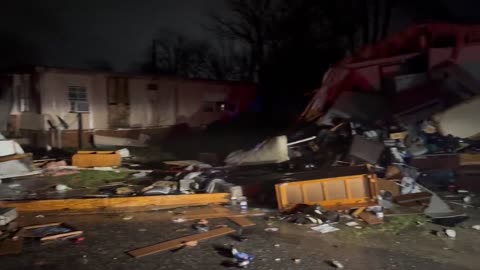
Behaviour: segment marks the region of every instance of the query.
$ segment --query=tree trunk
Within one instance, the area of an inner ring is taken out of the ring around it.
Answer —
[[[373,30],[371,42],[376,42],[378,39],[379,30],[380,26],[380,0],[374,0],[373,5]]]
[[[363,45],[365,45],[369,43],[370,34],[369,12],[369,4],[368,6],[369,1],[367,0],[361,0],[361,7],[362,25],[363,41]]]
[[[386,1],[385,6],[385,11],[383,19],[382,28],[381,39],[385,39],[389,32],[389,30],[391,19],[392,11],[394,4],[394,0],[389,0],[391,1]]]

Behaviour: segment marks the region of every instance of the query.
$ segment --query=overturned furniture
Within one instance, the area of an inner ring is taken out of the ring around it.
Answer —
[[[317,204],[326,209],[339,210],[372,205],[376,205],[377,183],[377,177],[373,174],[362,174],[358,175],[301,181],[276,184],[275,188],[278,206],[279,210],[284,211],[290,210],[300,204],[312,205]]]

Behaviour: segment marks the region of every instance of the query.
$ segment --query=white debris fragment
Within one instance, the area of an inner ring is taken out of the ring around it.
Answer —
[[[182,223],[186,221],[186,219],[184,218],[176,218],[172,220],[174,223]]]
[[[350,221],[352,222],[348,222],[344,225],[346,225],[350,227],[354,227],[359,226],[359,223],[358,223],[354,221]]]
[[[276,232],[280,229],[273,227],[268,227],[270,228],[265,228],[265,231],[268,232]]]
[[[480,225],[475,225],[471,227],[473,228],[471,229],[478,230],[480,231]]]
[[[456,236],[456,231],[451,229],[446,229],[445,232],[447,236],[451,238],[455,238]]]
[[[340,230],[339,229],[328,224],[324,224],[314,227],[310,228],[313,230],[319,232],[323,234],[332,232],[336,231]]]
[[[59,191],[66,191],[72,189],[66,185],[62,184],[57,184],[55,187],[56,190]]]
[[[332,266],[333,266],[339,269],[344,269],[344,268],[343,264],[336,260],[332,260],[331,262]]]

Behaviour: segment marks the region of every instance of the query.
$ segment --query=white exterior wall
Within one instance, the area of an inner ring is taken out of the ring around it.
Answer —
[[[176,121],[175,116],[175,96],[176,86],[175,81],[169,80],[150,80],[146,78],[130,78],[129,83],[130,109],[130,126],[135,127],[154,127],[174,125]],[[158,86],[157,90],[148,90],[148,84],[155,84]]]
[[[129,98],[130,103],[129,126],[142,128],[171,126],[180,123],[187,123],[192,126],[199,126],[217,120],[222,114],[217,112],[203,112],[204,107],[207,102],[218,102],[227,101],[231,88],[221,83],[196,80],[184,80],[172,78],[157,78],[145,76],[126,76],[128,80]],[[38,79],[38,87],[40,95],[40,114],[20,112],[18,106],[18,97],[15,98],[15,105],[11,113],[20,115],[23,123],[21,128],[46,130],[50,128],[47,122],[48,119],[56,126],[62,128],[57,116],[61,117],[68,125],[69,131],[78,129],[77,113],[70,113],[70,102],[68,98],[68,90],[70,86],[81,86],[86,88],[89,105],[89,113],[82,113],[83,129],[109,129],[108,116],[107,83],[109,76],[118,77],[114,74],[102,73],[76,73],[58,70],[40,72]],[[16,74],[14,84],[24,87],[30,87],[30,81]],[[149,90],[149,84],[157,84],[157,90]]]
[[[49,127],[47,120],[49,120],[57,126],[61,126],[57,116],[61,117],[68,125],[68,129],[78,129],[78,121],[76,113],[70,113],[70,103],[68,99],[68,90],[70,86],[81,86],[86,88],[88,101],[90,105],[90,113],[82,113],[83,129],[91,129],[95,128],[95,124],[93,115],[96,111],[95,104],[99,104],[98,98],[105,96],[105,92],[94,89],[94,76],[86,75],[72,74],[52,72],[45,72],[40,76],[39,83],[41,98],[41,113],[45,120],[44,127],[47,131]]]

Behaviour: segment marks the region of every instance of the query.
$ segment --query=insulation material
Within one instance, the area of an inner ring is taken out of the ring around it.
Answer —
[[[230,165],[246,165],[279,163],[284,162],[289,160],[288,152],[287,137],[285,136],[279,136],[265,141],[256,146],[254,149],[247,151],[240,150],[232,153],[227,156],[225,162]]]
[[[449,135],[450,134],[456,137],[466,138],[478,135],[480,132],[480,115],[478,112],[478,108],[480,108],[480,96],[470,100],[447,110],[434,116],[434,119],[438,124],[440,132],[445,135]]]

